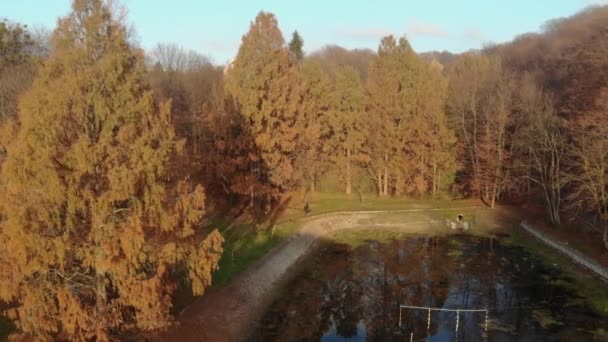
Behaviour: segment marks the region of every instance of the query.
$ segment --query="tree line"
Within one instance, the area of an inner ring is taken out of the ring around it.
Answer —
[[[232,63],[217,67],[201,54],[166,42],[147,52],[134,42],[124,20],[108,2],[101,0],[74,0],[71,13],[61,19],[50,37],[35,36],[26,26],[5,21],[0,24],[0,245],[0,305],[25,333],[47,338],[109,340],[164,327],[172,321],[172,295],[185,279],[195,294],[203,294],[218,266],[223,240],[221,234],[203,224],[203,217],[226,208],[242,208],[254,218],[263,217],[295,193],[304,205],[309,192],[334,191],[360,195],[425,197],[479,197],[491,207],[502,201],[542,202],[549,222],[559,225],[565,212],[591,218],[601,229],[608,249],[608,98],[606,8],[591,8],[573,17],[549,23],[542,33],[522,36],[509,43],[458,55],[416,53],[405,37],[382,37],[377,50],[347,50],[335,45],[305,55],[303,38],[296,31],[287,43],[273,13],[260,12],[250,26]]]

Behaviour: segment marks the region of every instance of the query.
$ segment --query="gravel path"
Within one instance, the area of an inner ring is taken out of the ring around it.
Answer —
[[[519,225],[530,234],[545,244],[555,249],[576,263],[586,268],[594,273],[607,283],[608,281],[608,270],[599,264],[589,259],[577,251],[551,238],[537,230],[525,221],[524,221]]]
[[[272,295],[284,282],[288,271],[311,250],[315,241],[332,231],[370,226],[370,218],[385,213],[425,212],[458,209],[468,209],[480,207],[461,207],[455,208],[417,209],[382,211],[343,212],[319,215],[304,223],[299,232],[284,241],[225,286],[206,294],[182,312],[176,325],[155,339],[165,341],[239,341],[244,339],[252,325],[262,314],[272,299]],[[415,232],[423,232],[428,224],[434,222],[431,217],[418,219],[399,224],[399,229]],[[395,225],[389,224],[386,229],[395,229]]]

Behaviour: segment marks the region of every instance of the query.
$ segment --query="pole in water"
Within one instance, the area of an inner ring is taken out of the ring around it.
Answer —
[[[484,328],[484,332],[487,333],[488,317],[488,312],[486,309],[485,314],[485,319]]]
[[[430,338],[430,330],[431,314],[431,310],[429,307],[428,311],[427,324],[427,342]]]
[[[458,335],[459,321],[459,310],[457,310],[456,313],[456,322],[455,337],[456,341],[458,339]]]

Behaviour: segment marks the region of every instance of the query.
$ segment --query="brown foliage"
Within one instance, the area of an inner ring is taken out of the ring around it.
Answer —
[[[226,88],[234,100],[236,110],[245,119],[245,124],[254,140],[257,148],[258,160],[267,166],[268,174],[261,174],[265,166],[257,165],[251,171],[258,180],[267,177],[271,185],[282,191],[292,190],[303,183],[302,171],[297,169],[298,159],[310,149],[314,149],[311,143],[315,141],[315,132],[319,129],[310,121],[313,117],[301,112],[302,95],[303,93],[301,77],[286,45],[276,19],[272,14],[260,12],[252,24],[248,33],[244,36],[236,58],[229,68],[227,75]]]
[[[357,70],[362,80],[365,82],[368,76],[368,67],[375,54],[372,50],[366,49],[355,49],[349,50],[336,45],[328,45],[313,53],[306,59],[319,63],[325,72],[333,78],[335,78],[336,74],[341,68],[348,67],[352,67]]]
[[[216,230],[204,235],[195,229],[204,211],[205,197],[202,187],[172,177],[170,164],[182,149],[182,144],[176,140],[171,125],[169,104],[156,106],[147,87],[144,64],[128,44],[124,26],[116,20],[105,2],[98,0],[76,0],[70,15],[62,19],[54,35],[55,51],[20,104],[20,127],[14,140],[8,147],[8,156],[2,171],[2,220],[0,224],[0,242],[10,253],[0,254],[0,299],[13,304],[16,310],[16,322],[22,331],[46,338],[89,339],[108,340],[112,335],[163,327],[170,321],[171,295],[175,286],[172,272],[177,266],[185,269],[195,294],[202,294],[210,284],[212,271],[216,269],[221,251],[222,238]]]
[[[466,168],[464,172],[469,184],[469,188],[493,207],[508,183],[507,161],[510,154],[511,132],[509,128],[512,123],[512,114],[514,81],[512,75],[504,70],[500,58],[478,54],[469,54],[462,57],[450,70],[450,79],[448,109],[452,117],[452,123],[456,130],[461,143],[461,158]]]
[[[441,66],[435,63],[430,65],[419,59],[405,38],[397,40],[392,35],[382,39],[377,55],[370,65],[367,86],[367,111],[369,115],[366,124],[370,173],[375,174],[379,195],[389,195],[389,188],[393,188],[396,194],[406,193],[416,195],[435,194],[450,184],[456,165],[451,152],[455,143],[454,134],[447,124],[447,118],[444,111],[446,96],[446,82],[441,73]]]

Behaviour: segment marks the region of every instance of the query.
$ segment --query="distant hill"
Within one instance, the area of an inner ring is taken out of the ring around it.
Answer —
[[[489,47],[484,50],[485,53],[500,55],[506,67],[517,73],[527,72],[533,74],[546,90],[550,90],[554,95],[558,103],[559,111],[565,115],[571,115],[588,110],[595,105],[596,98],[603,88],[608,87],[608,6],[594,6],[586,9],[573,16],[547,21],[540,33],[529,33],[521,35],[510,42]]]

